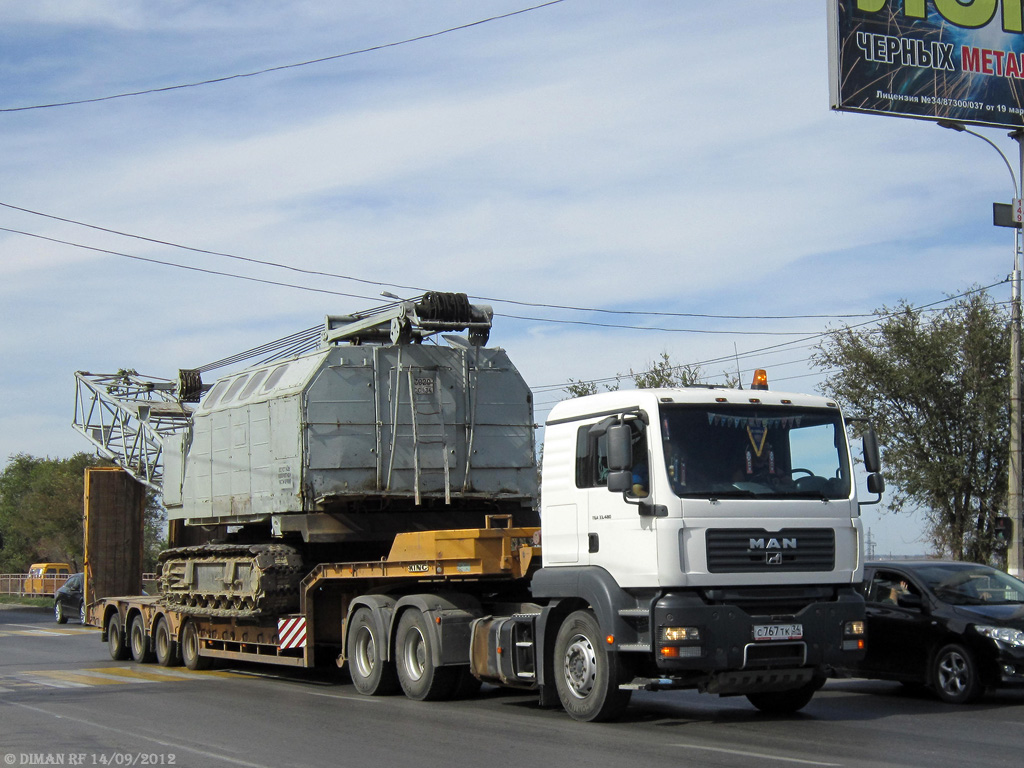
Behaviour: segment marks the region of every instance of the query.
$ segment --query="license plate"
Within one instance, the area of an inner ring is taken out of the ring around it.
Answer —
[[[754,641],[789,640],[795,640],[802,639],[803,635],[803,629],[802,624],[778,624],[774,625],[754,625],[753,630]]]

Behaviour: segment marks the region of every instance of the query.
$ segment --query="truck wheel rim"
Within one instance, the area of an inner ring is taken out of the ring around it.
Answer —
[[[939,684],[943,691],[954,696],[962,694],[968,683],[968,673],[966,660],[958,653],[949,653],[942,658],[938,666]]]
[[[364,678],[368,678],[373,672],[375,664],[375,644],[372,634],[366,627],[362,627],[358,632],[355,639],[354,648],[354,661],[359,675]]]
[[[405,666],[409,676],[412,680],[417,681],[423,676],[426,663],[426,655],[424,639],[419,629],[413,628],[406,635],[404,646],[404,656]]]
[[[593,691],[597,673],[597,661],[593,645],[587,637],[578,634],[573,637],[566,650],[564,658],[564,677],[570,691],[578,698],[585,698]]]

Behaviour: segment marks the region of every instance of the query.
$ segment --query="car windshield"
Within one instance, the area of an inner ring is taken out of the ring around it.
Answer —
[[[936,596],[946,602],[956,605],[1004,604],[1024,603],[1024,582],[988,566],[964,564],[935,564],[919,568],[915,568],[914,572]]]
[[[851,495],[850,472],[846,435],[839,412],[828,409],[806,409],[789,406],[781,407],[717,404],[713,406],[665,405],[662,410],[662,426],[666,467],[675,494],[685,497],[764,497],[846,499]]]

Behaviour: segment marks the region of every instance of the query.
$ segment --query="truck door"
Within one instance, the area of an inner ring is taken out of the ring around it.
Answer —
[[[650,578],[657,574],[657,547],[654,517],[641,515],[639,501],[649,501],[651,492],[650,471],[651,464],[650,445],[646,426],[641,419],[631,419],[632,483],[626,494],[608,490],[608,454],[606,433],[591,434],[587,441],[589,474],[583,477],[589,482],[581,495],[587,527],[581,529],[581,548],[585,548],[589,564],[603,567],[623,586],[632,583],[650,583]],[[582,448],[583,439],[577,443]]]

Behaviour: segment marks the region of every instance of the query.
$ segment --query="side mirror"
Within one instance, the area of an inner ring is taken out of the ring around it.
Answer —
[[[873,428],[869,427],[867,431],[863,436],[863,455],[865,468],[868,473],[878,473],[881,469],[880,456],[876,434]]]
[[[913,609],[921,609],[923,606],[923,600],[920,594],[906,593],[898,596],[897,603],[899,607]]]
[[[876,472],[867,477],[867,488],[870,493],[877,494],[883,493],[885,489],[884,477]]]
[[[607,452],[608,466],[611,473],[626,471],[632,471],[632,428],[627,424],[616,424],[607,429]]]
[[[616,470],[608,472],[607,481],[607,487],[608,491],[618,493],[627,493],[631,491],[632,487],[632,472],[629,470]]]

